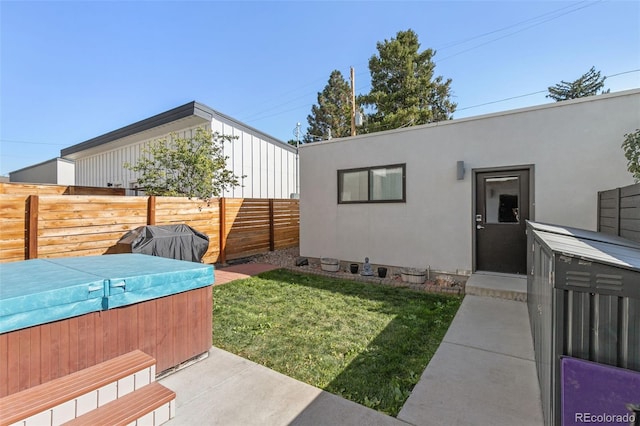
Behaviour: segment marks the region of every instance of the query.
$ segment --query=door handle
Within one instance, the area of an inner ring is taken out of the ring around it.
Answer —
[[[476,227],[478,230],[486,228],[483,226],[478,224],[477,226],[476,224]]]

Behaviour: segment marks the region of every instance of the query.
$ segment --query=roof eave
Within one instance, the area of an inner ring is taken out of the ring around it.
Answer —
[[[205,121],[211,123],[212,119],[216,117],[225,121],[232,122],[235,126],[253,133],[261,135],[269,142],[276,144],[289,151],[296,152],[296,148],[282,141],[226,115],[212,109],[205,105],[195,101],[186,104],[110,132],[66,148],[61,150],[61,157],[73,156],[73,154],[91,149],[139,133],[186,118],[194,116],[201,118]]]
[[[168,124],[177,120],[193,116],[197,116],[211,122],[214,112],[207,107],[194,101],[186,104],[164,112],[121,128],[61,150],[61,156],[64,157],[78,152],[83,151],[154,128],[163,125]]]

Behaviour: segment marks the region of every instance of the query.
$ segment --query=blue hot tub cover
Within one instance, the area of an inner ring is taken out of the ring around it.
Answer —
[[[0,264],[0,332],[5,332],[101,310],[124,306],[211,285],[214,281],[213,266],[140,254],[116,254],[112,255],[49,259],[38,259]]]
[[[104,291],[104,280],[97,276],[80,270],[66,268],[41,259],[35,259],[17,262],[0,264],[0,332],[5,332],[30,326],[62,319],[89,312],[101,310]]]

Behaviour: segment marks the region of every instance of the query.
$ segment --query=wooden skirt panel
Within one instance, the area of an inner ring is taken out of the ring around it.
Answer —
[[[0,398],[97,364],[139,348],[157,360],[156,371],[160,373],[209,350],[212,344],[212,286],[197,289],[120,308],[97,312],[1,334],[0,339]]]

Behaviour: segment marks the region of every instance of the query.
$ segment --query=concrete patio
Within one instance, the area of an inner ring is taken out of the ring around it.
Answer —
[[[442,342],[398,416],[394,418],[313,387],[215,347],[211,349],[208,358],[162,379],[161,383],[177,393],[177,415],[167,425],[403,425],[543,425],[543,419],[526,303],[522,303],[522,293],[526,293],[526,280],[515,276],[474,275],[467,281],[467,289],[488,292],[515,300],[485,296],[467,295]],[[242,265],[237,265],[233,273],[242,273]]]

